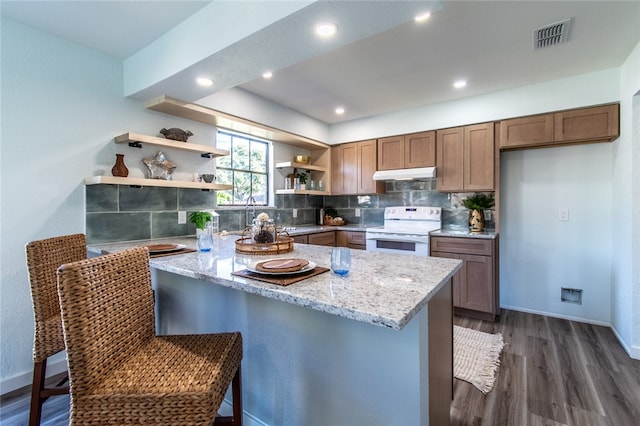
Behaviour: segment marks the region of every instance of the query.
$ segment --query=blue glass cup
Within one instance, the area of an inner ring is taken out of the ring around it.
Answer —
[[[331,268],[333,272],[341,276],[347,275],[350,269],[351,265],[351,253],[349,248],[345,247],[336,247],[332,249],[331,260]]]

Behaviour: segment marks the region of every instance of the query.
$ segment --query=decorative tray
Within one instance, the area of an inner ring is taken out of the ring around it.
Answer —
[[[281,254],[293,251],[294,241],[285,230],[278,231],[276,241],[263,243],[255,242],[251,234],[251,228],[246,228],[243,232],[241,237],[235,243],[236,252],[246,254],[261,255]]]

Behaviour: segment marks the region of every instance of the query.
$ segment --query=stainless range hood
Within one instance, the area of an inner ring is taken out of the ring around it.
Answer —
[[[436,167],[425,167],[423,168],[414,168],[404,169],[388,170],[376,171],[373,176],[374,180],[384,181],[395,180],[419,180],[435,178],[436,176]]]

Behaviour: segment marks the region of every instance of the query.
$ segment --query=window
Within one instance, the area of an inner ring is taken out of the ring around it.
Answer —
[[[217,191],[217,206],[235,206],[240,205],[244,206],[248,197],[253,195],[256,205],[267,205],[269,200],[269,173],[269,152],[270,142],[257,139],[250,136],[219,130],[217,134],[217,148],[229,150],[230,156],[218,157],[216,167],[218,184],[233,184],[233,190]]]

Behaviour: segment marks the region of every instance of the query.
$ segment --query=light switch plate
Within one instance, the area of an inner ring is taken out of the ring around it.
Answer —
[[[186,224],[187,219],[186,212],[187,211],[178,211],[178,224]]]
[[[567,208],[560,208],[558,211],[558,220],[561,221],[568,221],[569,219],[569,209]]]
[[[292,209],[292,214],[293,218],[297,218],[298,214],[298,213],[297,209],[293,208],[295,209]]]
[[[355,217],[359,217],[361,216],[361,212],[360,208],[355,208]]]

